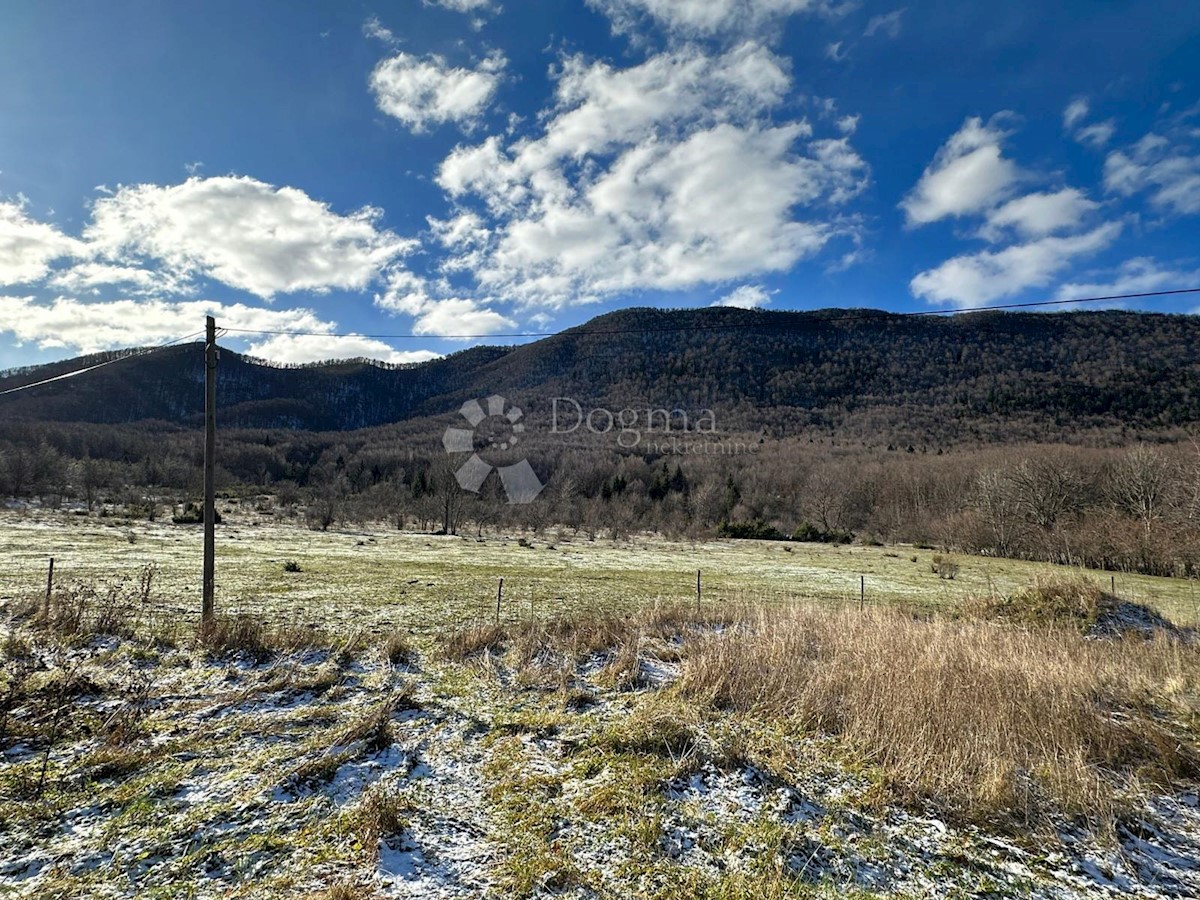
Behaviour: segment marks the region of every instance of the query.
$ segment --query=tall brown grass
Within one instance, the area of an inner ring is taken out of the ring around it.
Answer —
[[[1027,823],[1053,812],[1110,822],[1122,802],[1151,784],[1198,773],[1195,745],[1180,723],[1197,713],[1200,660],[1197,649],[1173,639],[1094,641],[1069,628],[1020,629],[977,621],[920,620],[896,611],[800,608],[759,616],[745,627],[701,638],[687,655],[679,690],[684,698],[712,706],[796,723],[800,727],[836,737],[882,770],[887,785],[906,799],[932,801],[944,809],[969,816],[1008,813]]]

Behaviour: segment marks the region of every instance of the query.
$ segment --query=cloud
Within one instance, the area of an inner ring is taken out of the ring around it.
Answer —
[[[901,20],[906,9],[902,8],[889,13],[874,16],[869,20],[864,32],[864,37],[871,37],[879,32],[893,39],[897,38],[901,31]]]
[[[121,285],[135,293],[177,293],[184,287],[167,274],[140,267],[89,261],[83,261],[56,272],[46,281],[50,286],[70,292],[81,292],[111,285]]]
[[[241,175],[190,179],[180,185],[164,186],[146,184],[120,187],[113,196],[96,200],[84,237],[92,254],[126,265],[154,262],[180,282],[200,275],[267,299],[278,293],[340,289],[362,290],[373,281],[382,267],[415,247],[415,242],[376,227],[382,212],[369,206],[344,216],[295,188],[277,187]]]
[[[780,21],[791,15],[804,12],[829,13],[835,6],[827,0],[587,0],[588,5],[607,16],[612,23],[612,32],[620,34],[637,34],[643,23],[650,21],[674,36],[693,39],[726,35],[739,36],[760,35],[777,28]]]
[[[1096,149],[1103,147],[1111,140],[1116,131],[1116,123],[1112,118],[1102,122],[1098,122],[1082,127],[1075,132],[1074,138],[1081,143],[1086,144]]]
[[[483,307],[475,300],[467,298],[450,298],[433,301],[422,309],[414,325],[414,332],[418,334],[447,337],[464,336],[484,336],[494,334],[508,328],[517,327],[514,321],[489,308]]]
[[[393,364],[406,364],[417,363],[439,358],[440,354],[427,350],[399,351],[382,341],[354,334],[333,336],[325,335],[274,335],[250,343],[246,352],[250,355],[281,363],[305,363],[339,359],[366,358]]]
[[[322,321],[309,309],[274,310],[238,304],[225,305],[212,301],[178,301],[124,299],[99,302],[86,302],[64,296],[44,303],[31,297],[0,296],[0,330],[11,332],[19,343],[34,342],[40,347],[72,347],[83,353],[115,348],[162,343],[201,330],[206,315],[217,316],[222,327],[275,330],[331,330],[334,323]]]
[[[748,42],[714,57],[693,46],[654,56],[626,70],[576,56],[565,59],[558,71],[554,105],[543,113],[544,131],[506,144],[498,136],[454,150],[441,165],[437,181],[458,205],[458,212],[477,216],[467,266],[485,291],[527,305],[556,307],[639,290],[683,288],[783,270],[816,253],[835,236],[856,233],[856,222],[836,209],[860,193],[869,182],[869,169],[846,137],[817,138],[808,120],[780,121],[770,115],[791,90],[787,63],[762,46]],[[798,216],[800,208],[816,210],[810,217]]]
[[[1164,212],[1182,215],[1200,213],[1200,153],[1195,152],[1194,141],[1199,135],[1180,129],[1169,137],[1151,132],[1130,147],[1109,153],[1104,165],[1104,183],[1107,191],[1129,197],[1143,191],[1150,192],[1150,203]]]
[[[432,296],[426,280],[407,270],[396,270],[390,276],[386,290],[374,298],[376,306],[389,312],[414,316],[413,332],[417,334],[445,337],[484,336],[516,327],[516,322],[470,298]]]
[[[975,307],[1016,294],[1029,288],[1045,287],[1077,258],[1093,254],[1110,246],[1122,230],[1122,222],[1111,222],[1079,235],[1062,237],[1054,236],[1011,246],[999,251],[984,251],[952,258],[934,269],[919,273],[910,283],[911,293],[932,303],[950,304],[964,308]]]
[[[1099,204],[1089,199],[1076,188],[1065,188],[1055,192],[1043,192],[1031,193],[1012,200],[988,212],[985,226],[981,230],[980,235],[991,241],[1000,240],[1009,228],[1022,237],[1042,237],[1053,233],[1074,230],[1079,227],[1086,216],[1099,208]]]
[[[500,6],[491,0],[424,0],[425,4],[431,6],[437,6],[460,13],[469,14],[477,14],[487,12],[500,12]]]
[[[926,168],[917,184],[900,203],[910,227],[923,225],[949,217],[958,217],[980,212],[1006,197],[1022,177],[1021,169],[1002,156],[1001,143],[1008,134],[995,125],[996,116],[985,126],[979,117],[972,117],[939,149],[932,163]]]
[[[1085,98],[1076,98],[1069,103],[1065,108],[1063,114],[1063,121],[1064,129],[1071,131],[1086,118],[1089,113],[1089,101]]]
[[[1061,285],[1057,292],[1056,299],[1069,299],[1123,295],[1152,292],[1193,286],[1200,277],[1200,271],[1175,268],[1164,268],[1151,257],[1139,257],[1126,261],[1106,279],[1087,282],[1072,282]]]
[[[11,332],[17,343],[34,342],[40,349],[65,348],[84,354],[112,349],[160,344],[197,332],[208,314],[217,318],[220,327],[256,331],[335,331],[337,323],[323,319],[307,308],[273,309],[201,300],[172,302],[158,299],[126,299],[98,302],[86,302],[64,296],[51,301],[39,301],[32,297],[0,296],[0,332]],[[250,338],[231,332],[222,342],[250,340],[249,353],[280,362],[304,362],[335,358],[366,357],[396,363],[421,361],[438,355],[427,350],[399,351],[382,342],[357,335],[339,336],[278,335]]]
[[[770,301],[770,293],[760,285],[741,285],[711,305],[715,306],[732,307],[744,309],[755,309],[768,305]]]
[[[848,55],[848,51],[844,49],[844,42],[839,41],[826,44],[825,56],[829,59],[835,62],[840,62],[846,59]]]
[[[0,201],[0,285],[11,285],[37,282],[46,276],[53,262],[64,257],[75,255],[82,251],[80,242],[63,234],[51,225],[30,219],[25,212],[25,202]]]
[[[1115,120],[1111,119],[1086,125],[1082,125],[1091,111],[1087,98],[1075,98],[1065,108],[1063,114],[1063,127],[1077,141],[1097,149],[1107,144],[1116,132]]]
[[[364,35],[370,38],[376,39],[390,45],[397,45],[399,42],[395,35],[390,29],[383,25],[377,16],[371,16],[363,23],[363,31]]]
[[[371,74],[369,84],[379,109],[402,122],[414,133],[426,132],[430,127],[452,122],[468,126],[474,125],[489,105],[499,85],[507,62],[503,54],[494,51],[475,68],[452,67],[441,57],[436,55],[424,56],[402,53],[380,61]]]

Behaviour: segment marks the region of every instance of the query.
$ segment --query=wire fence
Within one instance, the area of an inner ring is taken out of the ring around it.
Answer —
[[[321,631],[382,633],[395,630],[432,635],[485,624],[513,625],[528,621],[585,617],[623,617],[659,607],[692,607],[701,612],[717,610],[772,610],[802,603],[840,609],[903,605],[946,610],[972,592],[952,589],[905,591],[881,578],[847,572],[827,573],[807,584],[779,585],[757,583],[717,570],[591,572],[575,570],[489,574],[378,571],[367,562],[351,573],[328,574],[303,568],[258,582],[237,583],[238,561],[226,561],[218,568],[217,615],[254,617],[273,626],[299,626]],[[61,563],[51,572],[49,559],[24,558],[17,567],[0,569],[0,610],[31,610],[51,599],[57,606],[83,605],[85,615],[115,617],[144,631],[194,627],[200,618],[199,570],[130,561],[104,569]],[[1200,622],[1200,605],[1193,582],[1171,609],[1165,609],[1120,575],[1108,574],[1100,585],[1119,597],[1155,606],[1178,622]]]
[[[239,567],[234,562],[218,567],[216,610],[218,615],[251,615],[273,625],[301,626],[331,631],[382,631],[398,629],[427,634],[485,623],[515,624],[523,621],[588,616],[626,616],[657,607],[735,608],[784,606],[803,602],[842,607],[883,602],[885,597],[870,595],[861,576],[846,576],[836,591],[827,578],[821,591],[743,583],[726,574],[706,575],[693,570],[648,574],[636,572],[601,574],[574,571],[488,575],[473,573],[449,577],[418,572],[383,578],[367,566],[350,576],[333,577],[301,568],[286,579],[238,589],[222,584],[222,574],[233,576]],[[200,607],[199,573],[149,562],[101,568],[60,562],[51,570],[49,560],[24,559],[17,567],[0,570],[0,608],[29,610],[44,604],[48,595],[56,603],[84,603],[93,615],[106,609],[131,622],[160,627],[169,622],[181,625],[198,622]]]

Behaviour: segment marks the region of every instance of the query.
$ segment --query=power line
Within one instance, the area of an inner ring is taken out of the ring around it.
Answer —
[[[89,372],[129,359],[146,355],[190,339],[204,333],[202,330],[151,347],[133,351],[106,361],[39,381],[0,391],[0,396],[4,396],[66,379]]]
[[[327,337],[352,337],[376,339],[415,339],[420,340],[443,339],[451,340],[513,338],[546,338],[569,333],[573,336],[602,335],[681,331],[711,331],[782,326],[786,323],[739,322],[699,325],[601,329],[568,329],[557,332],[524,332],[440,335],[408,333],[376,333],[251,329],[229,327],[221,329],[222,333]],[[1060,306],[1086,303],[1155,298],[1177,295],[1200,294],[1200,287],[1191,288],[1066,299],[1004,304],[965,308],[944,308],[932,310],[900,311],[873,310],[823,317],[821,322],[844,321],[891,317],[931,316]]]

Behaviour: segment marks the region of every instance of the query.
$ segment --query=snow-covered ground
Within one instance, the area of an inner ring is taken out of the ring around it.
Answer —
[[[632,689],[612,687],[602,657],[580,665],[570,674],[569,693],[524,688],[499,662],[446,663],[428,651],[412,666],[391,667],[372,646],[349,652],[310,650],[261,662],[244,656],[213,658],[193,649],[155,649],[105,638],[65,654],[35,648],[26,662],[32,692],[8,713],[0,775],[0,896],[318,896],[338,884],[356,896],[401,897],[558,896],[690,896],[737,879],[790,884],[799,892],[918,896],[1109,897],[1200,897],[1200,803],[1195,792],[1167,792],[1127,816],[1107,839],[1066,822],[1031,832],[957,824],[930,811],[880,803],[872,794],[871,774],[845,766],[814,737],[801,756],[820,761],[789,780],[727,755],[624,749],[610,739],[677,680],[680,663],[644,656]],[[371,792],[404,799],[404,822],[366,847],[354,815]],[[64,697],[58,734],[47,755],[39,702],[48,709]],[[33,789],[45,757],[47,774],[40,799]],[[76,679],[69,698],[61,687],[64,670]],[[384,728],[367,727],[382,711]]]

